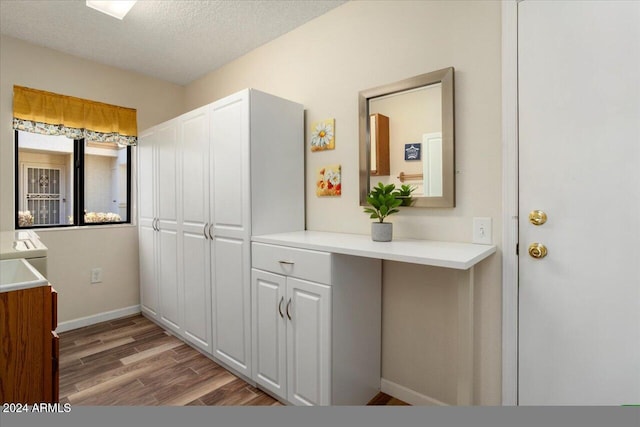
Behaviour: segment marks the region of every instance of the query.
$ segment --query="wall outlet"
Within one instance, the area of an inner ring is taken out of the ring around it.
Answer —
[[[102,282],[102,268],[95,268],[91,270],[91,283],[93,284]]]
[[[473,219],[473,237],[472,242],[478,244],[492,244],[492,218],[488,217],[477,217]]]

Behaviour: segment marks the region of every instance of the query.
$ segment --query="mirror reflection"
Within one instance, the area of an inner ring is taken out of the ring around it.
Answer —
[[[415,188],[412,196],[442,196],[442,121],[441,100],[442,94],[441,83],[369,99],[371,159],[370,189],[380,182],[386,184],[395,183],[398,187],[402,184],[408,184]],[[380,122],[385,122],[383,140],[387,147],[382,156],[377,156],[377,140],[381,139],[377,134],[380,130]],[[382,169],[376,166],[381,163],[385,166]]]
[[[361,186],[361,203],[366,203],[366,193],[379,182],[386,184],[394,183],[398,188],[404,184],[413,187],[411,206],[426,207],[455,207],[454,184],[453,92],[453,68],[448,68],[388,85],[360,92]]]

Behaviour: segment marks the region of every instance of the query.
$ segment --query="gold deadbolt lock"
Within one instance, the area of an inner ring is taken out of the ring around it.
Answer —
[[[541,259],[545,257],[547,254],[547,249],[545,245],[538,243],[531,243],[533,244],[529,245],[528,251],[530,256],[537,259]]]
[[[531,224],[538,226],[543,224],[547,221],[547,217],[546,213],[540,210],[534,210],[530,212],[529,216],[529,220]]]

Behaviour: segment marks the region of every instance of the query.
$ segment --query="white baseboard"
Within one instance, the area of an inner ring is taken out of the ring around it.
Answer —
[[[56,332],[60,333],[99,323],[112,320],[119,318],[141,313],[140,305],[132,306],[123,308],[105,312],[90,316],[80,318],[58,323],[58,326]]]
[[[403,386],[382,378],[381,381],[381,391],[389,395],[414,406],[449,406],[449,405],[436,399],[430,397],[422,394]]]

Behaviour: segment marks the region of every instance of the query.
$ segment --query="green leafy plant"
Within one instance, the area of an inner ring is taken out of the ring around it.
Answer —
[[[414,200],[411,194],[417,187],[412,186],[403,184],[400,188],[395,190],[394,195],[397,199],[401,200],[401,206],[410,206],[413,204]]]
[[[364,209],[364,212],[370,214],[370,218],[374,219],[378,219],[380,223],[384,223],[384,218],[400,211],[396,208],[402,204],[402,200],[397,198],[394,193],[395,188],[395,184],[384,185],[383,183],[379,182],[377,186],[372,189],[367,197],[367,202],[371,207]]]

